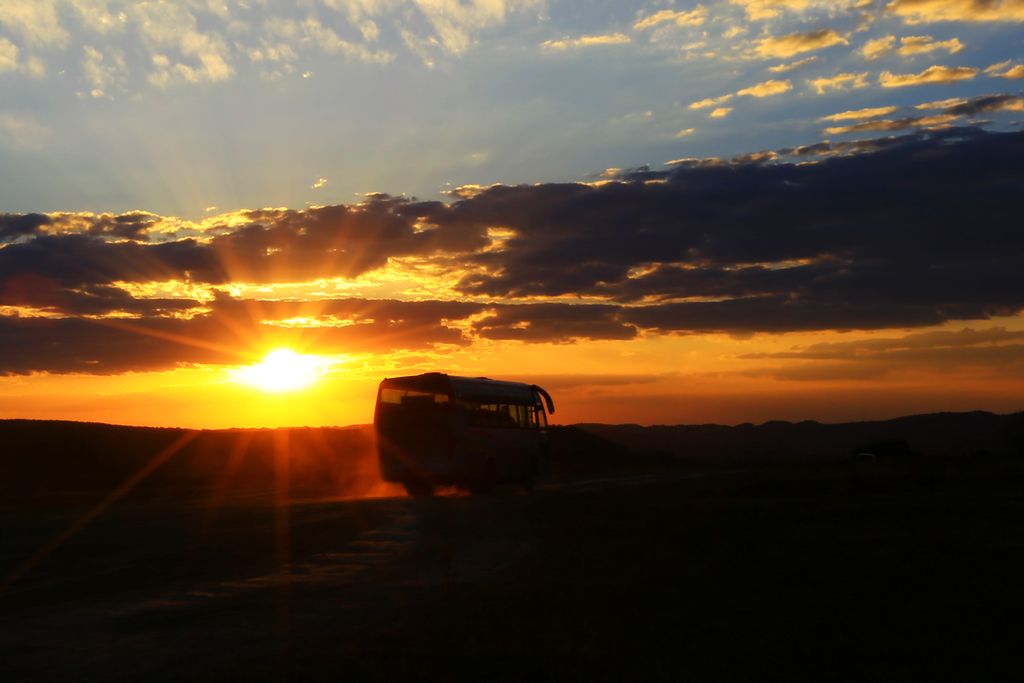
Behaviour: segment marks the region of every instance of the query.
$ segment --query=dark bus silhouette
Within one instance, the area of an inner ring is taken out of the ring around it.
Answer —
[[[422,375],[384,379],[379,387],[374,418],[381,474],[384,480],[403,484],[410,495],[431,495],[437,486],[455,486],[482,493],[502,482],[515,482],[530,491],[540,470],[547,451],[547,413],[554,413],[553,400],[540,386],[480,378],[455,377],[440,373],[428,373]]]

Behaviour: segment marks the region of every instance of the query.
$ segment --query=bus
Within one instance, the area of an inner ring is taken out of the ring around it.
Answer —
[[[486,492],[497,484],[513,482],[530,491],[547,455],[547,415],[554,413],[554,404],[549,393],[537,385],[480,378],[459,377],[440,373],[427,373],[419,375],[384,379],[379,385],[374,420],[381,476],[384,480],[402,484],[411,496],[430,496],[438,486],[455,486],[476,493]]]

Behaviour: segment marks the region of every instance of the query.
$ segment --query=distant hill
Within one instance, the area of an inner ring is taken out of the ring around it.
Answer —
[[[178,443],[183,444],[140,482],[139,491],[152,493],[221,490],[236,493],[272,491],[286,477],[291,496],[364,495],[379,489],[372,427],[267,429],[263,430],[199,430],[133,427],[61,421],[0,420],[0,501],[34,501],[44,505],[52,498],[94,497],[96,491],[111,491]],[[1024,455],[1024,413],[1007,415],[975,412],[922,415],[884,421],[837,424],[772,422],[734,426],[704,425],[655,426],[586,424],[552,427],[549,473],[560,476],[582,475],[618,468],[677,462],[700,464],[827,462],[849,458],[858,452],[870,452],[879,457]]]
[[[1024,413],[1001,415],[978,411],[962,413],[940,413],[903,417],[889,420],[831,424],[806,421],[797,423],[774,421],[759,425],[745,424],[736,426],[704,425],[657,426],[581,424],[580,429],[626,448],[635,455],[659,454],[694,462],[742,461],[747,462],[817,462],[849,458],[858,453],[871,453],[878,457],[943,456],[983,456],[1024,455]]]
[[[0,489],[6,496],[57,496],[111,489],[171,449],[175,450],[139,486],[151,492],[220,489],[236,493],[273,490],[279,478],[287,478],[291,495],[361,495],[379,485],[371,430],[368,426],[348,428],[303,428],[272,430],[193,430],[118,426],[103,424],[58,421],[4,420],[0,422]],[[281,451],[291,454],[286,460],[276,457]]]

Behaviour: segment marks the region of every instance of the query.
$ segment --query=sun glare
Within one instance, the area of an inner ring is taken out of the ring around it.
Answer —
[[[267,354],[260,363],[232,371],[234,381],[268,392],[288,392],[307,388],[316,382],[326,371],[326,360],[316,356],[299,354],[289,349],[277,349]]]

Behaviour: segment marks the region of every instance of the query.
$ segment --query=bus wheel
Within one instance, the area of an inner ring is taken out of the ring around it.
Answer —
[[[412,497],[431,497],[434,492],[434,486],[429,482],[421,479],[405,480],[403,485],[408,495]]]

